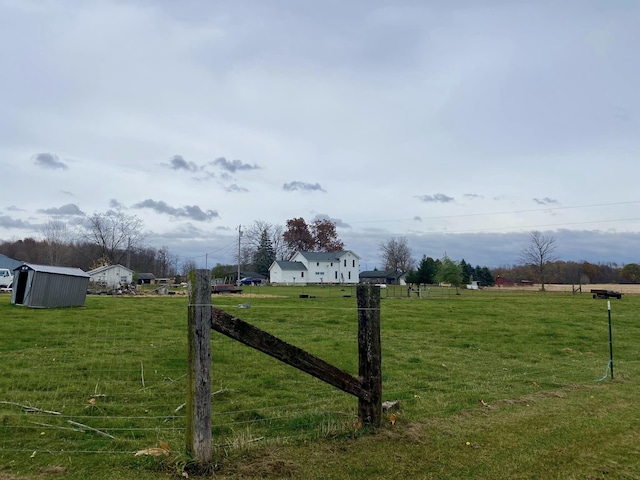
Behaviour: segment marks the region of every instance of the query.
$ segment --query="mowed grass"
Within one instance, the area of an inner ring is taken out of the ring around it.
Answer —
[[[433,289],[425,299],[390,290],[382,292],[383,400],[400,400],[400,410],[384,415],[384,425],[375,431],[362,430],[357,423],[357,400],[283,364],[212,332],[213,431],[215,478],[640,478],[640,411],[638,379],[640,361],[638,353],[640,297],[628,295],[612,302],[614,377],[602,380],[609,358],[607,302],[582,295],[541,293],[464,291],[458,297],[449,290]],[[176,478],[190,465],[184,449],[184,408],[186,385],[187,297],[88,297],[85,308],[37,310],[11,306],[7,295],[0,296],[0,457],[0,478],[43,478],[62,473],[65,478]],[[334,287],[251,287],[245,296],[213,296],[213,304],[357,375],[357,317],[355,289]],[[167,443],[172,453],[167,457],[134,456],[135,452]]]

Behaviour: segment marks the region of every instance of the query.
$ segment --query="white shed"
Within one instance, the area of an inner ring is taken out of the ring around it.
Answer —
[[[134,272],[128,268],[119,264],[117,265],[112,265],[104,266],[88,271],[87,273],[90,277],[90,282],[96,285],[108,288],[118,288],[119,286],[132,283]]]

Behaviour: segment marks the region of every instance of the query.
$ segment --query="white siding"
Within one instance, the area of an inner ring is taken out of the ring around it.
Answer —
[[[115,288],[123,284],[131,283],[133,280],[133,271],[121,265],[115,265],[104,268],[100,268],[87,272],[90,276],[90,281],[99,285],[109,288]]]
[[[306,258],[303,252],[297,252],[291,260],[303,263],[307,268],[308,272],[306,276],[305,283],[338,283],[355,284],[359,283],[359,257],[350,251],[342,252],[342,256],[333,260],[310,260]],[[297,278],[296,283],[299,283]]]

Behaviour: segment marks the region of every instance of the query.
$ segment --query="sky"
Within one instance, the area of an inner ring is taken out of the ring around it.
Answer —
[[[555,237],[559,259],[600,263],[640,263],[640,89],[640,2],[621,0],[449,0],[396,1],[198,0],[0,0],[0,241],[42,237],[42,226],[52,219],[76,225],[86,216],[118,208],[141,219],[149,246],[167,246],[173,254],[204,267],[234,261],[239,226],[245,229],[258,220],[281,226],[290,218],[332,219],[345,246],[361,257],[361,269],[381,268],[380,243],[405,236],[415,258],[444,256],[494,268],[518,263],[534,229]]]

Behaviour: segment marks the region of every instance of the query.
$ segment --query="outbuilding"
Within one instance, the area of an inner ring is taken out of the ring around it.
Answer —
[[[137,283],[141,285],[146,284],[152,284],[159,283],[153,273],[138,273],[137,276]]]
[[[89,271],[87,273],[90,277],[90,281],[94,284],[103,287],[113,289],[118,288],[123,285],[131,284],[134,272],[130,269],[119,264],[115,265],[105,265]]]
[[[7,269],[12,271],[16,268],[22,265],[23,262],[14,259],[2,254],[0,254],[0,269]]]
[[[48,266],[25,263],[13,270],[14,277],[11,303],[35,308],[81,306],[85,304],[89,275],[79,268]]]

